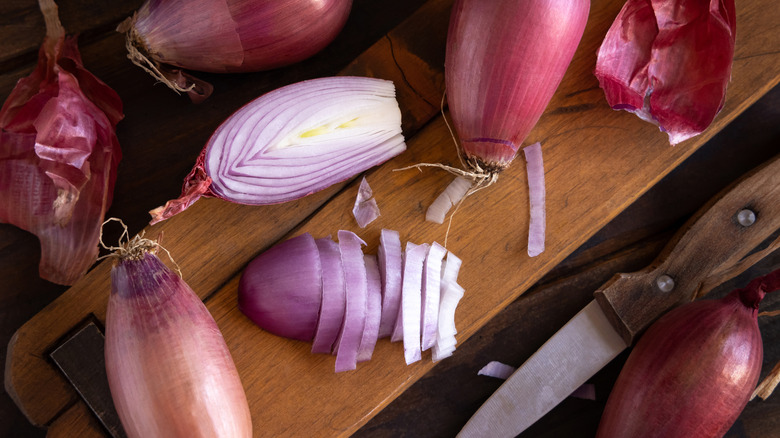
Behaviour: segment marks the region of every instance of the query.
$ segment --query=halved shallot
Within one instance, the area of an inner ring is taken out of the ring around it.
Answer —
[[[201,197],[216,197],[232,202],[254,205],[266,205],[295,200],[350,178],[403,152],[406,148],[401,129],[401,113],[395,97],[395,89],[392,81],[363,77],[329,77],[305,81],[283,87],[259,97],[240,109],[221,124],[211,137],[185,181],[181,196],[150,212],[155,224],[184,210]]]

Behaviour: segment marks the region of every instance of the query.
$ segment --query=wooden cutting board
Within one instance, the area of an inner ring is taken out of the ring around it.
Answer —
[[[357,189],[355,182],[338,185],[297,202],[265,207],[238,206],[214,199],[201,200],[183,214],[144,230],[151,237],[164,232],[164,244],[181,268],[185,280],[203,298],[221,328],[240,373],[252,411],[255,436],[342,436],[351,434],[433,366],[427,353],[420,362],[405,366],[401,344],[379,340],[373,359],[351,372],[335,374],[333,357],[309,354],[310,344],[277,338],[257,328],[236,309],[236,286],[242,269],[249,260],[278,241],[307,231],[316,237],[334,235],[340,229],[353,230],[369,244],[365,252],[375,253],[380,228],[398,229],[403,241],[443,243],[447,226],[424,222],[424,210],[452,178],[439,170],[396,170],[415,163],[459,164],[452,139],[438,111],[443,89],[444,44],[451,0],[431,0],[339,72],[392,79],[397,86],[409,151],[366,174],[383,215],[365,229],[358,229],[350,213]],[[467,289],[456,316],[459,341],[465,340],[659,180],[780,80],[780,31],[772,0],[747,0],[739,2],[735,60],[725,108],[707,133],[671,148],[665,134],[632,115],[610,110],[592,73],[597,47],[623,2],[619,0],[594,0],[584,38],[558,91],[527,142],[542,141],[546,169],[548,221],[547,251],[533,260],[526,255],[528,194],[522,158],[500,176],[499,183],[467,199],[456,215],[449,233],[448,248],[464,260],[459,282]],[[17,331],[9,346],[5,377],[6,389],[32,423],[48,426],[51,436],[101,436],[103,432],[91,418],[75,391],[47,358],[48,352],[84,320],[104,321],[109,288],[110,261],[102,263]]]

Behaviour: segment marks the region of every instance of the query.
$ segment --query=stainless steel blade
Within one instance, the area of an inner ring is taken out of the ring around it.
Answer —
[[[534,423],[568,396],[628,346],[608,321],[601,308],[594,299],[554,335],[532,356],[484,403],[463,428],[457,437],[514,437]]]

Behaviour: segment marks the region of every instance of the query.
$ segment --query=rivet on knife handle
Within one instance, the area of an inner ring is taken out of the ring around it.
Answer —
[[[655,318],[675,306],[692,299],[700,285],[710,274],[743,258],[780,227],[780,155],[725,191],[686,223],[651,265],[644,270],[628,274],[618,274],[595,293],[596,299],[615,328],[629,345]]]

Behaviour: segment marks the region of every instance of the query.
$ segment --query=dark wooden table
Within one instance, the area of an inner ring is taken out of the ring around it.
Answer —
[[[452,436],[501,382],[475,374],[491,359],[518,366],[590,299],[592,291],[617,272],[635,270],[648,264],[683,221],[728,183],[780,152],[780,87],[774,88],[653,188],[463,344],[452,358],[442,362],[361,428],[355,436]],[[139,230],[148,222],[148,210],[165,202],[177,190],[209,133],[237,104],[279,84],[336,73],[426,2],[419,0],[387,1],[357,0],[346,28],[331,46],[303,64],[266,73],[224,76],[202,75],[214,83],[218,92],[195,111],[187,100],[157,86],[139,69],[130,66],[112,34],[115,25],[140,5],[139,0],[108,4],[87,0],[60,1],[62,22],[70,32],[79,32],[85,64],[122,95],[128,123],[120,123],[118,132],[124,155],[109,216],[121,217],[132,230]],[[67,289],[37,278],[38,246],[36,237],[5,224],[0,226],[0,345],[6,345],[15,330]],[[17,79],[30,73],[44,29],[33,0],[10,0],[0,6],[0,99],[5,99]],[[592,437],[610,388],[627,354],[623,354],[592,379],[597,389],[596,401],[568,399],[521,436],[532,437]],[[780,436],[780,399],[751,402],[727,436],[754,438]],[[135,117],[150,118],[173,111],[194,116],[188,143],[178,139],[159,127],[145,131],[128,129]],[[45,431],[30,425],[5,392],[0,397],[0,437],[44,436]],[[780,321],[765,318],[760,321],[765,342],[765,372],[780,360]],[[774,254],[751,270],[720,288],[718,294],[745,283],[750,278],[780,267],[780,254]],[[765,303],[767,310],[779,300],[770,296]],[[0,359],[5,359],[6,351],[1,348]]]

